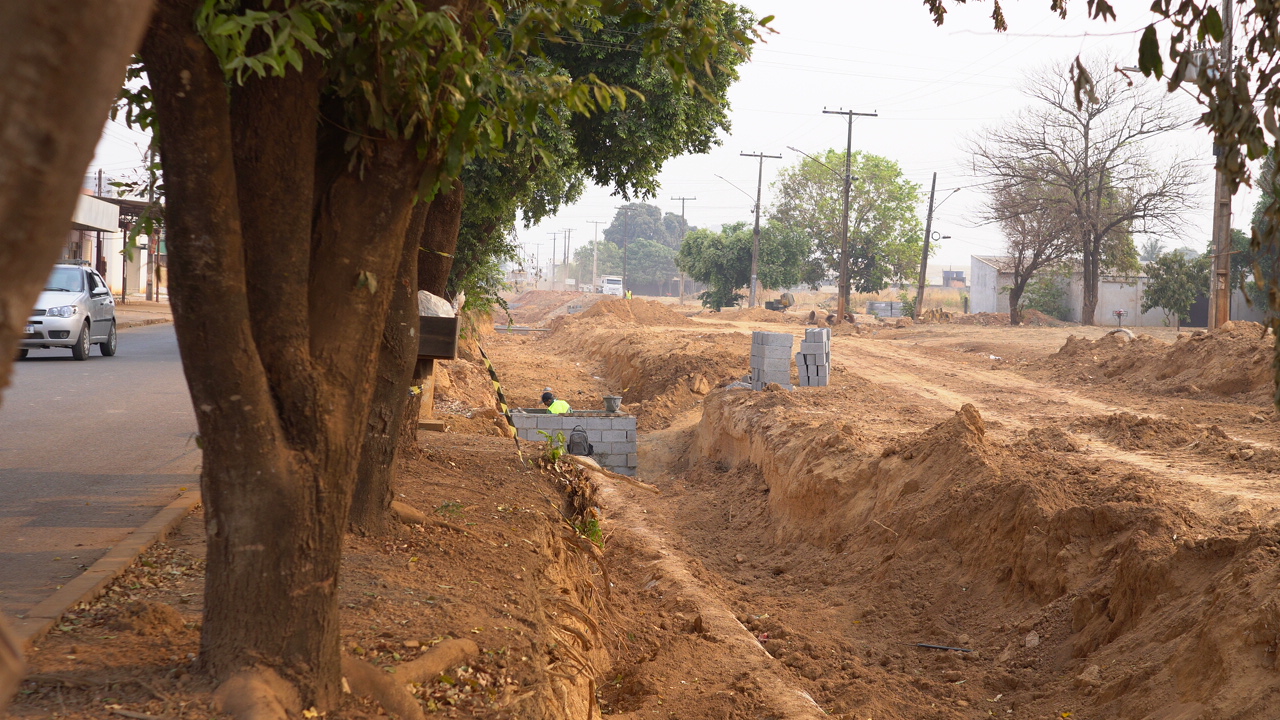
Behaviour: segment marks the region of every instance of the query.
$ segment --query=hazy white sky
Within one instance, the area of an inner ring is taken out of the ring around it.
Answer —
[[[1048,10],[1048,0],[1009,1],[1003,4],[1010,30],[999,34],[991,29],[989,1],[951,6],[944,26],[936,27],[923,4],[912,0],[746,0],[758,15],[775,15],[774,34],[756,48],[752,62],[741,67],[741,79],[730,91],[732,130],[712,153],[670,160],[661,176],[661,192],[651,202],[672,212],[681,210],[671,196],[697,197],[686,205],[689,222],[700,227],[751,219],[751,199],[717,177],[721,175],[753,194],[757,161],[739,156],[742,151],[784,155],[782,161],[765,160],[765,206],[771,204],[770,182],[779,168],[800,158],[788,145],[810,153],[845,145],[845,119],[822,114],[823,108],[878,112],[880,117],[855,120],[854,148],[895,159],[910,179],[927,189],[931,173],[938,172],[939,198],[952,188],[963,187],[935,213],[934,228],[952,238],[942,242],[930,264],[968,266],[970,254],[1002,254],[1003,239],[995,228],[975,226],[974,215],[982,196],[963,149],[965,139],[987,126],[999,123],[1027,103],[1019,90],[1027,73],[1083,55],[1108,52],[1127,64],[1135,64],[1139,34],[1151,18],[1146,0],[1115,0],[1118,22],[1086,21],[1084,0],[1070,2],[1071,17],[1064,21]],[[518,233],[530,257],[537,251],[544,266],[550,253],[551,233],[571,228],[574,248],[592,239],[592,220],[609,222],[622,200],[594,187],[578,202],[547,221]],[[1202,129],[1190,129],[1161,144],[1163,151],[1203,160],[1202,203],[1189,214],[1190,232],[1166,244],[1204,249],[1211,224],[1212,164],[1210,135]],[[90,173],[120,174],[140,164],[146,137],[118,123],[107,123]],[[1246,224],[1256,196],[1246,189],[1236,197],[1233,227]],[[1199,114],[1194,102],[1184,97],[1189,118]]]

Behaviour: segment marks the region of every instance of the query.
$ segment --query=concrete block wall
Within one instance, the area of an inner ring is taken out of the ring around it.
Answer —
[[[572,431],[578,425],[584,429],[593,448],[592,458],[603,467],[619,474],[635,476],[638,466],[638,439],[637,422],[635,416],[618,413],[606,413],[602,411],[581,411],[563,414],[553,414],[541,409],[512,409],[511,414],[519,439],[544,443],[547,439],[539,431],[554,437],[557,431],[563,433],[566,444]]]
[[[830,363],[830,328],[814,328],[806,330],[805,338],[801,343],[800,352],[794,355],[799,372],[799,385],[804,386],[825,386],[829,385]]]
[[[789,333],[777,333],[756,331],[752,333],[751,368],[751,382],[753,390],[762,390],[764,386],[770,383],[777,383],[787,389],[792,389],[791,376],[792,348],[795,338]]]

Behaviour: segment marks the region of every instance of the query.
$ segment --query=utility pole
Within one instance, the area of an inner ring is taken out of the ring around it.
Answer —
[[[552,239],[551,246],[550,286],[550,290],[554,292],[555,288],[556,255],[557,245],[557,237],[560,233],[554,232],[550,233]]]
[[[106,264],[103,231],[99,230],[96,233],[95,268],[105,279],[107,274],[106,269]],[[102,198],[103,186],[103,169],[97,170],[96,197]]]
[[[685,205],[686,201],[696,201],[697,197],[674,197],[673,195],[672,200],[677,200],[681,202],[681,210],[682,228],[687,236],[687,224],[685,221]],[[685,302],[685,274],[681,269],[679,277],[679,302],[682,306]],[[682,236],[681,242],[684,241]]]
[[[153,222],[151,233],[148,238],[147,282],[145,292],[146,301],[158,300],[158,287],[154,287],[154,269],[155,255],[158,248],[158,233]],[[154,174],[150,173],[154,162],[154,149],[148,149],[148,171],[149,175],[148,190],[148,202],[149,206],[154,204]],[[153,288],[156,292],[153,296]]]
[[[593,227],[592,256],[593,256],[592,275],[592,282],[593,290],[598,284],[598,237],[599,225],[608,223],[601,221],[587,221],[595,227]]]
[[[845,115],[847,119],[847,145],[846,149],[843,196],[842,229],[840,259],[840,276],[838,290],[837,313],[836,324],[842,324],[846,315],[850,288],[848,240],[851,182],[851,152],[852,124],[855,116],[868,117],[878,117],[878,113],[857,113],[852,111],[840,110],[833,111],[824,109],[822,114]]]
[[[931,228],[936,190],[937,173],[933,172],[926,222],[921,262],[918,281],[918,286],[912,316],[912,320],[918,320],[922,307],[926,281],[927,261],[931,236]]]
[[[1230,266],[1231,250],[1231,208],[1232,196],[1224,169],[1219,168],[1216,172],[1216,181],[1213,226],[1214,239],[1213,276],[1211,281],[1210,298],[1209,329],[1215,329],[1229,321],[1231,312]],[[1222,0],[1222,17],[1224,30],[1220,53],[1221,71],[1230,77],[1233,69],[1233,0]],[[1215,156],[1222,152],[1219,146],[1215,146]]]
[[[564,250],[563,257],[565,273],[565,277],[563,286],[566,291],[568,290],[567,280],[568,280],[570,249],[570,241],[572,229],[563,229],[564,239]]]
[[[776,156],[759,153],[740,153],[740,156],[759,158],[759,163],[757,192],[754,211],[755,217],[754,223],[749,298],[749,308],[757,307],[758,266],[759,262],[761,205],[763,170],[763,159],[782,159],[781,155]]]

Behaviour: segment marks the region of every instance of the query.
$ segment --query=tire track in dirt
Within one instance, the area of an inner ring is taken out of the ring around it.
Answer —
[[[952,410],[971,402],[985,417],[1024,431],[1041,426],[1045,420],[1064,421],[1123,412],[1163,417],[1157,413],[1145,413],[1133,408],[1092,399],[1068,390],[1046,386],[1008,372],[979,371],[964,363],[951,362],[937,357],[920,358],[906,348],[853,338],[836,337],[832,344],[832,357],[874,383],[885,385],[940,403]],[[1200,459],[1187,452],[1172,451],[1158,455],[1120,449],[1095,436],[1088,434],[1088,450],[1106,460],[1135,467],[1157,476],[1195,484],[1215,493],[1228,496],[1268,512],[1280,512],[1280,491],[1268,483],[1250,481],[1249,474],[1224,474],[1218,464]],[[1010,412],[1005,403],[990,397],[1010,394],[1025,398],[1033,398],[1046,405],[1060,408],[1062,412],[1023,416]],[[1255,439],[1245,439],[1249,443],[1262,448],[1270,445]]]

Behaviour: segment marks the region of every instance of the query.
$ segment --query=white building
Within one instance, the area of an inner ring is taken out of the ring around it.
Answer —
[[[1145,276],[1119,276],[1103,275],[1099,283],[1099,298],[1095,313],[1095,323],[1101,325],[1117,323],[1115,312],[1122,309],[1125,313],[1121,323],[1126,326],[1165,326],[1169,319],[1163,309],[1155,308],[1145,313],[1141,312],[1143,294],[1149,279]],[[1008,289],[1013,283],[1010,258],[993,256],[971,256],[970,279],[970,312],[1009,313]],[[1079,322],[1083,299],[1083,272],[1077,267],[1067,284],[1067,303],[1070,310],[1070,321]],[[1259,321],[1259,311],[1247,307],[1242,294],[1238,290],[1233,299],[1231,316],[1233,320],[1246,320]],[[1193,321],[1197,313],[1193,310]]]

